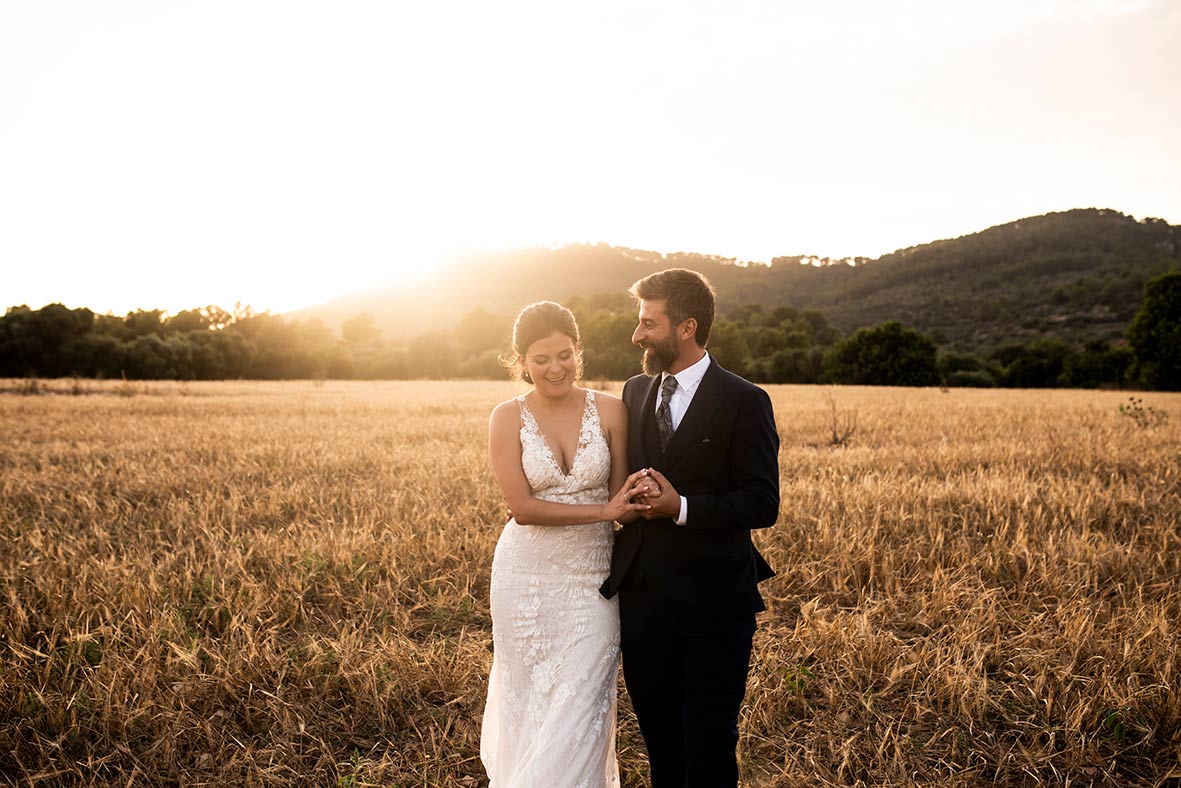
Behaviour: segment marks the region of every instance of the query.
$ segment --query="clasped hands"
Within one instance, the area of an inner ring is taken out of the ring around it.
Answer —
[[[676,518],[680,512],[680,496],[663,474],[653,468],[645,468],[630,475],[619,492],[605,506],[605,519],[623,522],[630,522],[639,517],[649,520],[668,518]]]

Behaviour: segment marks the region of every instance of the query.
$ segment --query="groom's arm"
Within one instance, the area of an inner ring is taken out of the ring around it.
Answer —
[[[778,457],[779,441],[770,397],[761,388],[753,387],[739,406],[740,416],[736,421],[729,450],[729,462],[735,486],[733,490],[722,494],[688,495],[685,527],[692,532],[711,533],[765,528],[774,524],[778,516],[780,499]]]
[[[633,401],[633,394],[635,386],[638,385],[638,377],[632,377],[625,381],[621,394],[621,398],[629,411],[634,406],[639,404]]]

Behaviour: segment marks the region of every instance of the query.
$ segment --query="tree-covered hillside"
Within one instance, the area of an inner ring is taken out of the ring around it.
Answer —
[[[843,276],[800,292],[802,304],[823,310],[842,328],[849,329],[897,318],[958,348],[979,350],[1046,337],[1078,342],[1119,338],[1137,309],[1146,281],[1181,263],[1181,231],[1163,220],[1147,219],[1142,222],[1114,211],[1085,209],[1024,219],[962,237],[901,250],[842,272]]]
[[[405,338],[453,327],[461,316],[475,307],[509,315],[531,301],[544,299],[566,301],[574,297],[625,291],[630,283],[653,271],[677,265],[703,271],[717,286],[721,313],[745,303],[823,311],[843,333],[895,319],[928,333],[948,348],[986,353],[1008,344],[1051,338],[1078,344],[1093,340],[1109,341],[1120,337],[1138,306],[1147,280],[1181,264],[1181,229],[1162,220],[1133,218],[1112,210],[1081,209],[1023,219],[962,237],[903,249],[877,259],[826,260],[802,256],[780,257],[765,265],[690,253],[664,254],[603,245],[580,245],[479,256],[456,264],[440,278],[406,288],[395,288],[356,295],[296,313],[295,317],[318,317],[332,327],[361,312],[371,313],[386,337]]]

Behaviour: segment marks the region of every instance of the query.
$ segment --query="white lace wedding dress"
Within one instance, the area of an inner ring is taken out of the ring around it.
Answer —
[[[494,656],[482,726],[481,757],[493,788],[618,788],[619,779],[615,748],[616,682],[619,648],[618,601],[604,599],[597,590],[609,571],[613,525],[607,522],[573,526],[527,526],[508,521],[499,539],[492,564],[491,592]],[[520,396],[522,468],[536,498],[573,504],[606,503],[611,458],[592,391],[586,392],[578,446],[569,474],[563,474],[525,401]]]

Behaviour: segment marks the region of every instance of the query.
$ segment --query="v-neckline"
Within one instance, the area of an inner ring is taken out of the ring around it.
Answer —
[[[547,451],[553,465],[563,479],[569,479],[572,475],[581,454],[582,444],[582,435],[589,409],[591,395],[589,390],[584,390],[584,404],[580,418],[576,440],[575,449],[570,462],[569,471],[564,471],[548,438],[542,429],[539,422],[523,395],[521,401],[527,410]]]

